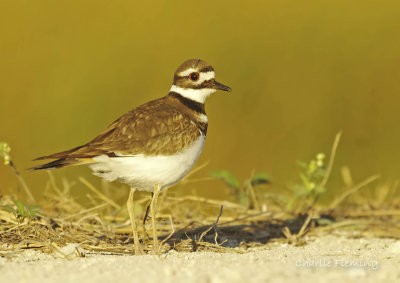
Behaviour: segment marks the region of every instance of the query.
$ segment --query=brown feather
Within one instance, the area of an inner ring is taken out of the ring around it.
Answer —
[[[59,159],[51,163],[35,167],[32,169],[47,169],[42,167],[54,165],[55,168],[72,165],[76,165],[77,161],[105,154],[111,156],[116,156],[116,154],[129,155],[143,154],[148,156],[152,156],[160,154],[167,155],[171,155],[179,151],[196,140],[201,133],[205,134],[207,129],[207,124],[197,120],[196,118],[199,113],[204,112],[204,105],[198,106],[186,105],[182,99],[175,95],[169,95],[156,100],[151,101],[136,108],[121,117],[115,121],[103,132],[87,144],[69,150],[46,156],[40,157],[34,160],[53,159]]]

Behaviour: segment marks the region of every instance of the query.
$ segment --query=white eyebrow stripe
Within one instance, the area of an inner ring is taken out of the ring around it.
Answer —
[[[194,83],[200,84],[205,81],[215,78],[215,72],[213,71],[210,71],[206,72],[201,72],[199,73],[200,77],[199,81],[198,81]],[[190,73],[197,72],[197,70],[191,68],[179,73],[180,78],[181,77],[185,77],[190,75]]]
[[[201,72],[200,75],[200,79],[194,83],[199,84],[203,83],[203,82],[208,80],[216,78],[215,77],[215,73],[214,71],[211,71],[207,72]]]
[[[179,76],[183,77],[187,76],[191,73],[193,72],[197,72],[197,70],[192,68],[188,69],[184,71],[179,73]]]

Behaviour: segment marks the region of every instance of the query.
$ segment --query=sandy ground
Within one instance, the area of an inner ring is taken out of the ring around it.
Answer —
[[[214,253],[206,252],[186,253],[170,252],[159,257],[151,255],[137,256],[108,255],[87,253],[84,258],[74,257],[69,260],[31,250],[26,251],[10,258],[4,256],[0,258],[0,282],[58,282],[192,282],[314,282],[354,282],[358,280],[365,282],[400,282],[400,241],[391,239],[350,239],[346,237],[329,235],[316,238],[306,238],[308,244],[296,247],[288,244],[272,243],[265,246],[247,250],[244,254],[232,253]]]

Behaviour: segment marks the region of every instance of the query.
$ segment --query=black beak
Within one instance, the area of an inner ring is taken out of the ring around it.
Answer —
[[[222,84],[216,81],[214,81],[213,85],[215,89],[220,90],[226,91],[230,92],[232,90],[227,86]]]

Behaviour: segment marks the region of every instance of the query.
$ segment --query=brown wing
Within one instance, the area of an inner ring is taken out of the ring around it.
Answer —
[[[197,139],[200,134],[200,132],[196,121],[191,119],[189,115],[184,114],[172,104],[168,96],[157,100],[149,102],[129,112],[112,123],[107,129],[94,139],[85,145],[66,151],[51,155],[38,158],[41,159],[58,158],[79,159],[91,158],[99,155],[106,154],[110,156],[143,154],[151,156],[159,154],[170,155],[180,150]]]

